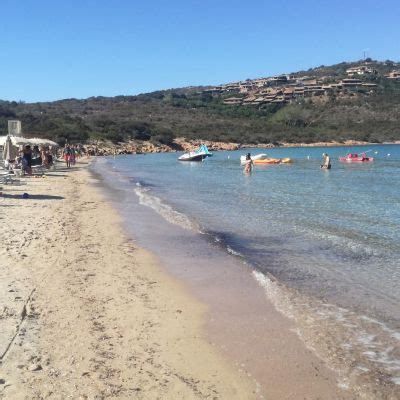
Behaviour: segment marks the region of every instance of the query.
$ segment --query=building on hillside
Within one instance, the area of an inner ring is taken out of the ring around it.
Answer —
[[[240,87],[239,83],[227,83],[229,84],[222,85],[221,84],[222,92],[239,92],[240,88]]]
[[[261,96],[259,97],[258,97],[250,104],[256,105],[260,105],[264,103],[265,103],[265,98]]]
[[[362,83],[361,87],[363,88],[361,89],[366,89],[370,92],[368,93],[373,93],[377,91],[378,85],[373,83]]]
[[[341,89],[342,89],[342,85],[339,81],[339,83],[331,83],[328,85],[333,91],[337,91]]]
[[[271,103],[276,104],[283,104],[287,103],[287,102],[284,97],[285,96],[280,96],[276,97],[274,100],[273,99]]]
[[[353,76],[371,74],[376,73],[376,70],[375,70],[370,67],[366,65],[362,65],[360,66],[352,67],[347,69],[346,72],[348,76]]]
[[[252,96],[249,96],[243,99],[243,105],[250,105],[255,101],[257,97],[254,95],[250,95]]]
[[[283,92],[283,96],[286,101],[289,101],[293,99],[294,95],[295,88],[293,87],[285,87],[285,88]]]
[[[284,84],[288,82],[288,80],[289,80],[287,75],[278,75],[280,76],[275,76],[268,79],[268,80],[270,83],[279,84]]]
[[[356,88],[362,85],[362,81],[358,79],[350,78],[348,79],[342,79],[341,82],[340,82],[343,89],[350,88]]]
[[[231,98],[226,98],[223,102],[224,104],[229,105],[241,105],[243,100],[242,98],[234,97],[229,97]]]
[[[305,79],[307,80],[302,80],[299,82],[297,82],[301,85],[306,86],[314,86],[318,84],[317,79]]]
[[[239,93],[248,93],[252,91],[257,89],[257,86],[255,85],[251,82],[244,82],[239,84]]]
[[[304,97],[304,93],[305,89],[303,86],[298,86],[300,87],[294,87],[293,96],[296,97]]]
[[[317,96],[325,94],[324,93],[324,89],[322,88],[323,87],[318,85],[315,85],[311,86],[305,86],[304,89],[304,95],[307,96]]]
[[[390,72],[386,77],[389,79],[400,80],[400,70],[394,70]]]
[[[265,95],[263,96],[264,102],[265,103],[271,103],[278,97],[275,95]]]
[[[322,85],[322,89],[323,89],[325,95],[328,95],[333,93],[335,88],[335,87],[330,84],[325,84],[327,85]]]
[[[264,78],[258,78],[260,79],[256,79],[252,81],[254,85],[258,88],[262,88],[267,86],[268,84],[268,79]]]
[[[222,93],[223,91],[223,90],[222,86],[218,86],[208,89],[204,90],[205,93],[211,93],[212,95]]]

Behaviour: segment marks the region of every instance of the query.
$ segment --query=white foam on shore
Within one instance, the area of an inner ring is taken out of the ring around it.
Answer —
[[[242,254],[234,250],[229,246],[226,246],[226,248],[228,252],[229,253],[235,256],[242,256]]]
[[[134,190],[139,199],[139,203],[150,208],[154,210],[166,220],[171,223],[179,226],[184,229],[199,232],[200,228],[196,223],[189,219],[186,215],[175,210],[169,205],[165,203],[159,198],[149,193],[150,189],[146,188],[143,188],[140,184],[136,184],[137,187]]]
[[[381,379],[387,383],[396,386],[400,384],[400,365],[398,337],[400,333],[393,330],[381,322],[366,316],[361,316],[349,310],[326,303],[316,299],[312,299],[284,286],[258,271],[253,271],[253,275],[256,280],[265,290],[267,297],[279,312],[295,322],[296,326],[295,331],[308,348],[338,373],[338,385],[343,388],[350,387],[369,390],[376,390]],[[395,393],[397,387],[387,387]]]

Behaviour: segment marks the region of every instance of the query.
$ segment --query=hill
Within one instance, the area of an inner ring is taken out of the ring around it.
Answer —
[[[400,140],[400,64],[389,60],[381,62],[368,59],[363,61],[325,66],[274,77],[259,78],[212,87],[193,87],[165,90],[135,96],[93,97],[81,100],[69,99],[51,102],[33,103],[0,101],[0,131],[6,132],[7,119],[21,119],[25,133],[60,141],[85,141],[89,139],[103,139],[119,142],[131,139],[148,140],[154,143],[169,144],[177,137],[229,142],[250,143],[312,142],[355,140],[378,142]]]

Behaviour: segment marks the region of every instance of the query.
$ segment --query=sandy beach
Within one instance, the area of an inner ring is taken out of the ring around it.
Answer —
[[[51,173],[45,178],[25,178],[26,185],[9,187],[0,199],[1,221],[0,227],[1,247],[0,252],[1,278],[0,341],[1,364],[0,375],[0,397],[10,399],[74,398],[91,399],[115,398],[128,399],[253,398],[255,389],[252,382],[229,366],[199,334],[204,307],[189,297],[178,283],[169,278],[159,269],[151,255],[136,247],[120,230],[117,215],[87,183],[89,172],[80,168],[73,171]],[[30,193],[30,199],[20,199],[23,192]]]
[[[293,331],[293,325],[276,312],[271,304],[260,323],[254,314],[246,314],[246,305],[237,294],[246,290],[246,282],[239,278],[230,288],[232,295],[231,310],[226,310],[216,300],[217,313],[189,291],[188,287],[165,271],[160,258],[138,247],[123,230],[120,217],[104,197],[99,188],[89,183],[94,179],[84,163],[67,172],[61,168],[42,178],[24,178],[20,186],[6,186],[0,199],[0,265],[2,277],[0,291],[0,398],[9,399],[241,399],[265,398],[274,399],[335,399],[350,398],[349,394],[338,388],[335,374],[301,342]],[[247,300],[255,310],[265,306],[266,299],[260,294]],[[236,351],[223,351],[209,338],[219,338]],[[238,313],[242,324],[253,330],[253,336],[237,330]],[[237,361],[246,358],[258,373],[252,374]],[[208,325],[214,315],[219,315],[217,324]],[[29,199],[20,198],[23,192],[29,193]]]

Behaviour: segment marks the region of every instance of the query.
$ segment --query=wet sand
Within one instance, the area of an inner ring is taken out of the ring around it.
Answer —
[[[135,206],[129,199],[123,200],[124,193],[109,187],[107,182],[102,181],[101,176],[96,176],[108,198],[120,210],[126,229],[139,245],[150,251],[169,274],[184,283],[189,292],[207,306],[207,311],[204,316],[204,337],[241,372],[245,373],[255,384],[261,398],[284,399],[341,399],[358,398],[359,394],[352,390],[344,390],[340,387],[344,378],[338,370],[332,370],[299,337],[295,323],[282,315],[267,298],[265,290],[254,278],[253,269],[246,265],[241,258],[228,255],[223,247],[218,248],[205,237],[200,237],[195,231],[184,229],[179,225],[169,223],[149,208],[139,205]],[[127,202],[127,208],[120,205]]]

